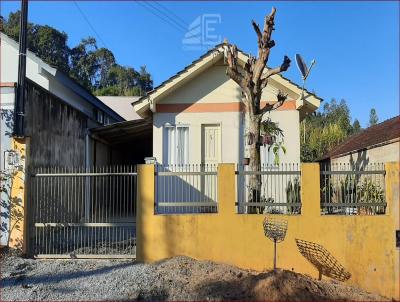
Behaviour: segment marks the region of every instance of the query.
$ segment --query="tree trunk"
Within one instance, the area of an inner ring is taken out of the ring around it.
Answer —
[[[273,68],[266,68],[270,53],[271,48],[275,46],[275,42],[271,38],[274,27],[274,20],[276,9],[272,8],[271,13],[265,17],[264,22],[263,30],[261,30],[258,24],[252,21],[252,25],[257,35],[258,51],[258,57],[256,58],[250,55],[243,66],[238,63],[238,50],[236,46],[224,41],[224,55],[228,66],[226,71],[227,75],[239,85],[243,94],[247,97],[243,101],[245,107],[248,124],[248,135],[252,135],[252,141],[249,146],[250,166],[250,171],[261,171],[260,150],[259,138],[262,115],[276,109],[283,105],[288,96],[279,91],[277,97],[277,102],[268,103],[260,109],[260,103],[263,90],[268,83],[269,78],[288,69],[290,65],[290,59],[285,55],[283,62],[279,67]],[[251,175],[249,180],[248,193],[248,202],[261,202],[261,175]],[[249,213],[263,213],[264,206],[251,206],[247,208],[250,209]]]
[[[260,128],[260,123],[261,121],[259,117],[249,116],[247,120],[248,120],[249,124],[249,132],[254,138],[252,143],[249,147],[250,165],[250,171],[261,171],[260,146],[259,142]],[[261,202],[261,175],[254,175],[254,174],[250,176],[249,183],[248,198],[248,202]],[[262,207],[258,207],[251,206],[249,209],[249,213],[262,213],[263,209]]]

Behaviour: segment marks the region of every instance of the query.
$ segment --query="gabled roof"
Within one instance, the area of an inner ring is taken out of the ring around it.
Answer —
[[[351,136],[332,150],[322,157],[321,161],[328,158],[335,158],[346,155],[353,152],[364,150],[383,145],[400,140],[400,116],[397,116],[376,125],[370,127],[362,131]]]
[[[155,104],[161,99],[175,89],[179,87],[205,70],[220,60],[224,57],[224,50],[225,42],[217,45],[179,72],[163,82],[152,90],[147,95],[132,103],[137,113],[142,116],[147,116],[149,110],[155,112]],[[270,82],[276,85],[285,87],[300,97],[302,87],[279,74],[271,77]],[[309,91],[305,90],[304,93],[304,101],[299,100],[298,107],[306,107],[311,112],[317,109],[322,99]],[[238,50],[239,65],[244,66],[250,56],[239,49]]]
[[[33,52],[27,49],[27,57],[38,65],[39,68],[38,73],[46,77],[53,77],[64,86],[68,88],[92,105],[99,109],[100,109],[116,120],[118,121],[122,121],[125,119],[101,101],[84,87],[64,73],[59,70],[55,67],[45,62]],[[0,39],[10,45],[18,51],[19,47],[19,43],[14,40],[1,31],[0,33]],[[69,100],[65,99],[63,100],[68,103]]]

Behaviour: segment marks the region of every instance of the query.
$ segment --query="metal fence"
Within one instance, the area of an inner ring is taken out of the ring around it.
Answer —
[[[239,165],[236,172],[237,176],[237,212],[240,214],[289,214],[296,215],[301,213],[301,176],[299,164],[295,163],[286,163],[277,165],[261,165],[260,170],[256,171],[251,171],[249,166],[245,166]],[[259,186],[252,184],[259,183]]]
[[[58,167],[33,169],[30,185],[32,214],[32,228],[31,245],[32,253],[38,257],[134,257],[136,249],[135,223],[136,209],[136,195],[137,175],[135,166],[109,166],[105,167],[82,168],[62,168]]]
[[[345,163],[331,164],[321,164],[320,178],[321,190],[321,214],[326,215],[378,215],[386,213],[385,184],[385,173],[384,164],[380,163],[374,163],[363,166],[357,166]]]
[[[184,165],[161,165],[157,164],[155,173],[156,191],[156,200],[155,209],[157,214],[172,214],[195,213],[217,213],[217,165],[192,164]]]

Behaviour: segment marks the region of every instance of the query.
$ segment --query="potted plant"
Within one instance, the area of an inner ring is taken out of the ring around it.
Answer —
[[[261,123],[261,132],[262,134],[260,138],[260,143],[264,145],[270,145],[270,146],[276,143],[276,138],[279,136],[283,136],[283,130],[279,128],[277,123],[273,122],[270,118],[268,118]]]

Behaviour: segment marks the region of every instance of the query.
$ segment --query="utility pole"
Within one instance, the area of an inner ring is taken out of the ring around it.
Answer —
[[[20,20],[19,43],[19,50],[18,73],[18,78],[16,98],[14,106],[14,115],[13,136],[18,138],[24,137],[24,127],[25,105],[26,65],[27,38],[27,32],[28,10],[28,0],[21,0],[21,13]]]

